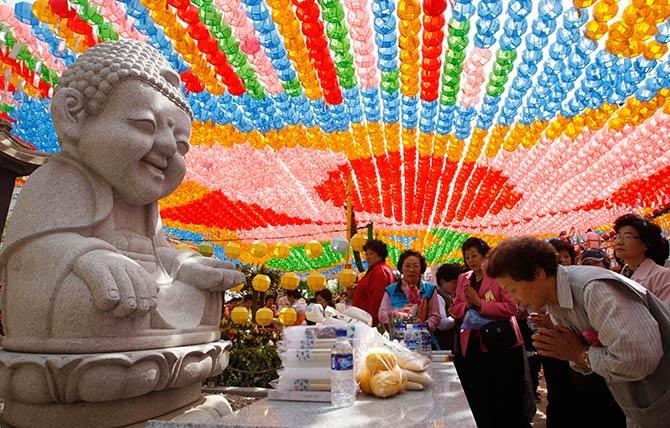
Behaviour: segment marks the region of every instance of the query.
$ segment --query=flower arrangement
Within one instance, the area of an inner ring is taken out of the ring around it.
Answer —
[[[251,387],[269,387],[269,382],[278,377],[277,371],[281,366],[281,361],[277,352],[276,345],[281,336],[281,332],[273,328],[259,326],[251,323],[243,324],[236,324],[223,320],[220,327],[222,339],[229,340],[234,344],[230,352],[229,365],[219,377],[219,383],[226,386]]]

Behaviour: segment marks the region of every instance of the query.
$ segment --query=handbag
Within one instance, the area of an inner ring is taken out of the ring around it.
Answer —
[[[512,325],[511,319],[489,322],[480,329],[480,336],[484,345],[489,352],[494,351],[498,351],[513,348],[517,343],[517,336]]]

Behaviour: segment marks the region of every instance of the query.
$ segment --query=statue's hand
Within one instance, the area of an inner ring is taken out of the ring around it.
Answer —
[[[235,265],[231,263],[218,260],[213,258],[199,257],[192,257],[185,260],[181,265],[177,273],[177,279],[182,282],[186,283],[200,289],[212,291],[224,291],[235,286],[245,283],[245,277],[243,273],[235,270]]]
[[[143,316],[152,308],[157,306],[158,285],[151,277],[148,272],[136,262],[123,255],[103,250],[96,250],[85,254],[76,261],[73,272],[81,278],[88,286],[93,298],[96,307],[103,311],[113,311],[114,315],[120,318],[129,316],[134,318]]]

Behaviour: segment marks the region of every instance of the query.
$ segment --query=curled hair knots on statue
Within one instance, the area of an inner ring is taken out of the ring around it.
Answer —
[[[101,111],[113,89],[121,82],[125,80],[140,80],[152,86],[182,109],[193,121],[193,113],[179,86],[179,77],[160,53],[152,47],[144,43],[132,40],[124,40],[99,44],[89,49],[77,58],[63,73],[54,91],[69,87],[77,90],[83,95],[86,101],[86,111],[93,116]]]

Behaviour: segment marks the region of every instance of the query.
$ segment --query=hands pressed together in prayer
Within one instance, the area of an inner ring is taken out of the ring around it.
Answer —
[[[567,361],[571,361],[583,366],[588,366],[588,362],[584,359],[584,351],[588,349],[589,345],[578,335],[568,328],[563,326],[557,326],[553,327],[540,327],[537,332],[532,337],[534,346],[540,355]]]
[[[466,285],[464,288],[465,296],[469,304],[473,307],[477,309],[479,309],[481,305],[481,300],[479,296],[478,291],[473,288],[474,287],[468,286]]]

